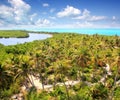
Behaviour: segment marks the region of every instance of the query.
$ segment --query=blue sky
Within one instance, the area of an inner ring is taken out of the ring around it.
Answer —
[[[32,28],[80,28],[120,28],[120,12],[119,14],[120,8],[120,0],[0,0],[0,29],[7,28],[25,28],[23,29]]]

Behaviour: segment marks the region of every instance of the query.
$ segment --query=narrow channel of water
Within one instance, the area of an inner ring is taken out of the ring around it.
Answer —
[[[6,46],[8,45],[12,45],[21,44],[27,42],[31,42],[35,40],[41,40],[46,39],[52,37],[52,35],[48,34],[39,34],[33,33],[29,33],[29,37],[25,38],[0,38],[0,43]]]

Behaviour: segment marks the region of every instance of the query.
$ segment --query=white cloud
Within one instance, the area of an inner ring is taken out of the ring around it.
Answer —
[[[90,21],[97,21],[101,20],[106,19],[106,16],[97,16],[91,15],[89,10],[85,9],[83,10],[85,11],[83,11],[81,16],[74,17],[73,19],[83,20]]]
[[[29,12],[31,8],[31,6],[23,1],[24,0],[8,0],[8,2],[10,5],[11,6],[1,5],[0,8],[0,19],[2,19],[6,22],[3,23],[14,24],[27,24],[30,19],[29,18]]]
[[[115,28],[113,27],[118,28],[120,29],[120,24],[117,20],[117,22],[113,21],[109,26],[112,28]]]
[[[21,9],[22,7],[26,10],[29,10],[30,9],[30,5],[26,3],[22,0],[8,0],[8,1],[14,9]]]
[[[117,18],[114,16],[111,18],[114,20]]]
[[[80,10],[71,6],[66,6],[68,7],[64,8],[64,10],[57,13],[57,16],[60,17],[66,17],[79,15],[81,12]]]
[[[33,26],[31,27],[35,26],[33,27],[37,26],[41,26],[42,27],[51,25],[50,21],[47,19],[38,19],[37,13],[30,14],[31,6],[22,0],[8,0],[9,5],[10,4],[9,6],[3,5],[0,6],[0,26],[3,27],[7,26],[10,27],[20,27],[25,26],[23,27],[28,26]],[[47,4],[46,5],[47,7]]]
[[[37,13],[33,13],[35,14],[30,15],[30,21],[35,21],[33,20],[37,15]]]
[[[49,7],[49,4],[47,3],[43,3],[43,7]]]
[[[14,12],[14,17],[16,21],[16,23],[21,24],[19,23],[23,24],[29,20],[28,18],[28,14],[31,8],[31,6],[23,1],[24,0],[8,0],[12,7]]]
[[[83,15],[85,18],[90,16],[90,11],[86,9],[84,9],[83,14]]]
[[[0,19],[6,20],[7,21],[11,21],[13,19],[14,15],[13,13],[14,13],[12,8],[8,7],[4,5],[1,5],[0,8]],[[9,16],[9,17],[8,18],[8,16]]]
[[[84,21],[86,22],[76,22],[64,24],[60,24],[58,25],[59,24],[53,26],[56,28],[74,28],[72,29],[81,28],[91,28],[95,25],[91,22],[90,22]]]
[[[80,23],[82,22],[77,22],[73,25],[77,28],[89,28],[93,26],[93,24],[87,21],[84,22]]]
[[[52,28],[62,28],[63,29],[64,28],[66,29],[71,28],[76,29],[85,28],[89,28],[94,29],[97,28],[95,29],[102,28],[120,28],[120,24],[116,23],[111,23],[101,24],[103,23],[99,24],[101,23],[98,24],[91,22],[86,21],[82,22],[78,22],[80,21],[72,23],[62,24],[54,24],[54,27]]]
[[[5,24],[3,20],[0,20],[0,26],[3,26]]]
[[[106,19],[106,16],[91,16],[91,17],[87,19],[90,21],[95,21],[102,20]]]
[[[57,18],[53,16],[49,16],[49,18],[55,20]]]
[[[115,15],[110,18],[111,22],[105,23],[104,24],[100,22],[101,19],[102,20],[106,19],[109,17],[103,16],[91,15],[91,12],[89,10],[85,9],[81,12],[81,10],[73,7],[72,6],[68,6],[61,11],[57,13],[57,17],[53,15],[48,16],[47,15],[48,19],[42,19],[38,18],[38,14],[36,13],[30,14],[31,6],[28,4],[23,0],[8,0],[9,6],[7,5],[0,5],[0,28],[4,27],[8,27],[7,26],[11,28],[14,27],[47,27],[69,28],[106,28],[115,27],[120,28],[120,24],[118,22]],[[76,20],[75,20],[66,21],[70,23],[62,22],[65,24],[59,24],[58,26],[57,21],[60,20],[56,18],[58,17],[71,17],[73,19],[78,19]],[[57,9],[53,9],[53,8],[48,11],[52,14]],[[50,5],[46,3],[45,2],[44,7],[48,7]],[[100,21],[96,25],[96,22],[95,21]],[[50,20],[54,21],[54,25],[51,21]]]
[[[81,16],[74,17],[73,19],[76,19],[83,20],[89,17],[90,15],[90,11],[86,9],[83,10],[85,11],[83,11]]]
[[[50,13],[52,13],[56,10],[53,8],[51,10],[50,8]]]
[[[106,23],[104,24],[100,23],[98,24],[91,22],[86,21],[82,23],[80,22],[75,22],[77,23],[73,25],[77,27],[75,28],[120,28],[120,24],[116,23]]]
[[[47,19],[38,19],[35,24],[35,25],[40,26],[46,26],[50,25],[50,21]]]

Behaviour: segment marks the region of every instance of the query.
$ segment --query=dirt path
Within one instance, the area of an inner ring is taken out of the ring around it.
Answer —
[[[32,80],[34,85],[36,88],[36,89],[40,90],[38,89],[42,89],[42,84],[39,78],[35,77],[32,75],[30,75],[30,79]],[[69,80],[64,83],[67,85],[68,87],[68,85],[72,86],[80,82],[81,81],[77,81]],[[45,85],[44,84],[44,89],[48,90],[46,89],[52,89],[53,87],[53,85],[49,84]],[[56,85],[62,86],[65,85],[61,82],[57,83]]]

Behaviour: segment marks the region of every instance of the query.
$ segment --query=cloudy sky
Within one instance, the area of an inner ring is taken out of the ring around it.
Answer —
[[[6,28],[50,28],[120,28],[120,0],[0,0],[0,27],[1,29]]]

